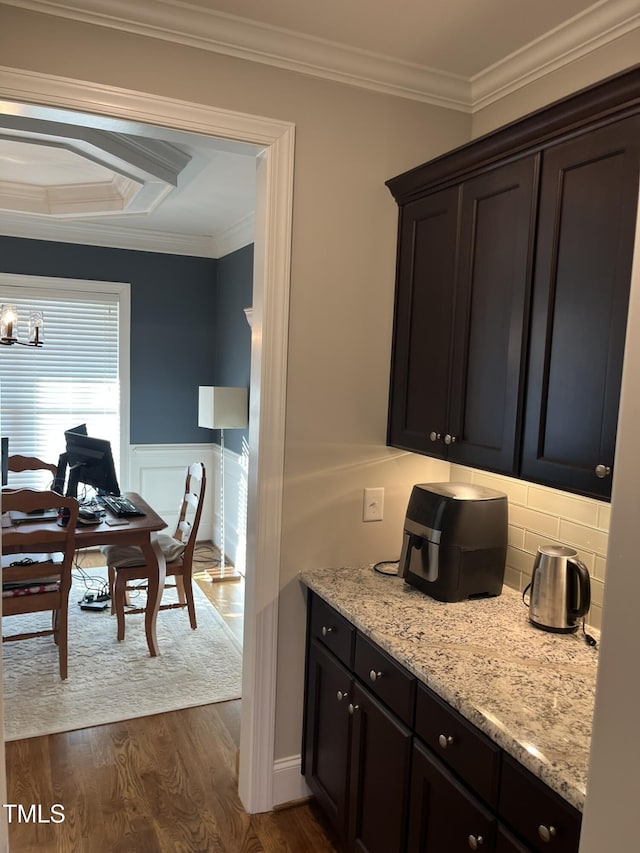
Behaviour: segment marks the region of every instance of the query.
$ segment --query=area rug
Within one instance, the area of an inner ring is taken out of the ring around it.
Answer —
[[[69,601],[69,643],[68,680],[60,681],[57,649],[51,636],[2,644],[5,740],[14,740],[82,728],[200,705],[240,698],[242,658],[238,643],[220,615],[194,583],[198,629],[191,630],[186,608],[159,612],[157,627],[160,655],[154,659],[149,656],[145,637],[143,613],[126,617],[124,642],[117,642],[115,616],[111,616],[110,608],[97,612],[81,610],[78,603],[86,590],[84,580],[76,571]],[[18,633],[22,630],[42,630],[50,626],[50,613],[6,617],[3,633]],[[91,578],[106,579],[106,568],[85,570]],[[163,603],[176,593],[166,589]]]

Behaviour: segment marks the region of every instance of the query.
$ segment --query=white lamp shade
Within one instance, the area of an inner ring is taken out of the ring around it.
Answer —
[[[248,424],[248,389],[243,387],[199,386],[198,426],[213,429],[246,428]]]

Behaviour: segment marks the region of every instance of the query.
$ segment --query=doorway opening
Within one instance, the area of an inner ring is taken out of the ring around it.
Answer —
[[[257,157],[254,280],[249,425],[249,468],[247,506],[247,566],[239,778],[239,797],[249,813],[272,810],[273,782],[277,640],[277,617],[284,441],[285,394],[292,210],[294,128],[292,124],[218,110],[199,104],[151,96],[137,92],[11,71],[0,74],[0,113],[64,122],[78,122],[80,117],[93,127],[129,132],[141,126],[191,132],[260,146],[264,151]],[[259,452],[266,444],[270,453]]]

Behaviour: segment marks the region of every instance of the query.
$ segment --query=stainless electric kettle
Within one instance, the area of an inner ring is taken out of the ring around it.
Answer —
[[[530,587],[529,618],[532,624],[539,628],[552,632],[567,633],[575,631],[578,627],[578,620],[587,614],[590,604],[590,580],[587,568],[577,557],[577,552],[572,548],[556,545],[540,545],[535,559]]]

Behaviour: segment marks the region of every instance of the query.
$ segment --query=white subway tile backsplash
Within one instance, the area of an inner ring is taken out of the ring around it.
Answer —
[[[505,569],[505,574],[504,581],[507,586],[518,591],[522,591],[527,584],[523,584],[523,574],[507,565]]]
[[[521,528],[510,525],[508,527],[508,545],[521,550],[524,550],[524,545],[525,531]]]
[[[601,607],[593,603],[588,614],[587,613],[586,622],[588,627],[594,628],[600,632],[602,625],[602,611]]]
[[[595,501],[581,498],[545,488],[530,486],[528,493],[528,506],[556,516],[582,523],[594,527],[598,525],[598,507]]]
[[[603,601],[604,589],[604,584],[596,579],[595,580],[592,576],[591,581],[591,599],[592,603],[602,608]]]
[[[599,504],[598,509],[598,520],[597,527],[602,530],[609,531],[610,521],[611,508],[609,504]]]
[[[578,558],[583,561],[591,573],[594,569],[595,563],[595,555],[591,552],[583,550],[569,543],[547,537],[542,537],[538,534],[529,531],[525,531],[524,542],[524,550],[533,555],[537,553],[538,547],[545,544],[558,545],[568,545],[575,548]]]
[[[451,468],[451,480],[458,482],[468,482],[494,489],[506,493],[510,504],[515,503],[522,505],[526,505],[526,500],[528,485],[522,481],[496,474],[491,474],[454,464]]]
[[[530,578],[532,572],[534,559],[532,555],[513,547],[508,547],[506,563],[512,568],[523,573]]]
[[[594,562],[594,574],[596,578],[602,582],[604,582],[606,578],[606,560],[603,556],[596,555]]]
[[[601,531],[563,519],[559,519],[560,527],[559,534],[561,539],[570,545],[605,556],[606,556],[608,541],[608,536],[605,532]]]
[[[519,506],[509,506],[509,520],[511,524],[555,538],[558,538],[560,520],[556,517],[545,513]]]

